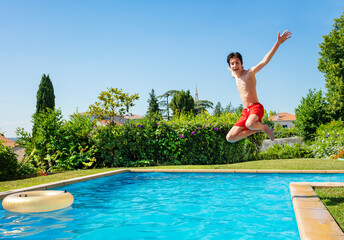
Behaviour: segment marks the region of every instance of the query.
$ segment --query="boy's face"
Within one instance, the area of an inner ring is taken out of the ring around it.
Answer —
[[[242,65],[239,59],[240,58],[233,56],[235,57],[230,58],[230,68],[235,72],[237,72],[242,70]]]

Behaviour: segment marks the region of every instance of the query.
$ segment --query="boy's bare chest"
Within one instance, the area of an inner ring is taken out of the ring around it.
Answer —
[[[254,81],[255,82],[253,78],[248,75],[250,74],[246,74],[240,77],[241,78],[236,78],[236,84],[239,91],[242,90],[246,90],[251,88],[255,86],[255,85]]]

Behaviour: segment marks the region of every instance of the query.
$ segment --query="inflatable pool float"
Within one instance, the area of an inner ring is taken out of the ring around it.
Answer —
[[[7,211],[24,213],[35,212],[47,212],[56,210],[70,206],[73,202],[74,198],[72,194],[66,191],[46,190],[48,191],[33,191],[17,193],[5,197],[2,203],[4,209],[8,210]]]

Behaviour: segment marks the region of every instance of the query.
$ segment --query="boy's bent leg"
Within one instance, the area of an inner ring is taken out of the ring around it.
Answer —
[[[240,140],[245,138],[259,131],[255,130],[246,129],[243,127],[237,126],[233,126],[228,133],[226,137],[226,139],[228,142],[233,143]]]
[[[266,124],[261,124],[263,123],[259,122],[259,118],[257,115],[253,114],[251,114],[247,120],[246,123],[246,127],[251,130],[262,131],[264,131],[272,141],[275,139],[273,132]]]

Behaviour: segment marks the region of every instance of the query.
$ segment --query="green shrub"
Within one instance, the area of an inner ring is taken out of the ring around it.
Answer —
[[[45,112],[42,112],[34,115],[35,131],[32,139],[33,139],[34,148],[35,150],[33,156],[32,156],[37,164],[38,168],[44,171],[51,171],[56,165],[54,156],[55,150],[53,146],[54,142],[60,140],[58,139],[62,137],[59,132],[63,123],[61,110],[52,110],[47,108]]]
[[[165,121],[149,117],[137,122],[131,122],[121,125],[95,126],[94,122],[87,117],[79,115],[73,115],[69,121],[62,120],[62,113],[58,110],[47,112],[41,115],[35,115],[40,119],[34,138],[24,131],[18,131],[21,136],[18,141],[22,146],[27,147],[26,156],[38,168],[43,172],[98,167],[124,167],[181,164],[223,164],[257,159],[260,146],[264,137],[263,133],[256,134],[236,143],[228,143],[225,138],[226,134],[240,116],[233,113],[222,114],[216,118],[206,113],[195,116],[191,115],[182,115],[169,121]]]
[[[274,130],[274,134],[275,138],[283,138],[296,137],[300,135],[295,127],[289,128],[284,128],[278,123],[275,124],[275,123],[269,120],[268,121],[267,114],[265,114],[262,123],[267,125]],[[268,136],[265,136],[265,139],[268,139]]]
[[[137,166],[142,160],[144,164],[155,165],[180,164],[222,164],[256,159],[263,137],[262,133],[256,134],[246,139],[234,144],[230,144],[224,139],[232,124],[237,120],[238,116],[230,113],[216,117],[210,116],[207,114],[200,114],[195,117],[191,115],[182,115],[169,121],[160,121],[158,122],[151,118],[147,118],[137,123],[132,122],[121,126],[109,126],[97,128],[97,132],[94,136],[97,150],[96,158],[98,163],[103,163],[103,166]]]
[[[321,90],[317,91],[314,89],[309,89],[309,92],[306,97],[303,97],[299,106],[295,109],[295,113],[296,117],[295,125],[298,130],[298,132],[302,138],[306,141],[314,141],[314,136],[318,127],[322,124],[327,123],[330,119],[329,115],[326,110],[327,104],[325,99]]]
[[[335,121],[322,125],[317,129],[316,134],[315,140],[312,144],[313,154],[314,152],[315,157],[320,158],[329,158],[334,155],[337,154],[344,145],[344,127],[342,121]]]
[[[38,174],[38,170],[37,169],[33,163],[32,160],[26,161],[22,160],[24,161],[22,162],[17,163],[20,165],[17,171],[17,178],[24,178],[28,177],[35,176]]]
[[[88,116],[77,114],[73,114],[68,122],[64,120],[59,130],[57,138],[51,140],[50,145],[50,149],[52,153],[50,157],[52,160],[56,162],[55,169],[58,170],[63,170],[84,169],[93,167],[96,163],[95,154],[97,150],[94,145],[95,144],[92,137],[95,127],[95,122],[90,120],[90,117]]]
[[[134,162],[130,162],[128,165],[128,167],[141,167],[154,166],[155,164],[153,160],[141,160]]]
[[[274,134],[275,136],[275,138],[285,138],[294,137],[298,136],[297,131],[297,129],[295,127],[291,128],[285,128],[279,127],[281,128],[275,128]],[[278,125],[280,126],[279,123]]]
[[[96,164],[96,160],[94,157],[96,151],[92,136],[92,131],[94,130],[95,124],[89,117],[77,114],[74,114],[69,121],[62,120],[62,114],[60,110],[54,110],[46,109],[48,111],[33,115],[36,123],[36,129],[33,137],[22,129],[17,129],[17,134],[19,137],[18,144],[26,149],[26,158],[28,158],[30,162],[34,164],[36,168],[43,172],[89,168]]]
[[[11,149],[10,147],[7,147],[1,144],[1,141],[0,143],[0,181],[12,180],[17,178],[18,176],[17,171],[18,167],[18,163],[16,155]]]
[[[275,144],[273,145],[268,149],[264,151],[259,153],[259,159],[263,160],[276,159],[283,159],[304,158],[313,158],[314,156],[311,149],[309,147],[301,145],[300,143],[296,143],[295,145],[291,146],[287,144],[283,145],[279,144]]]

